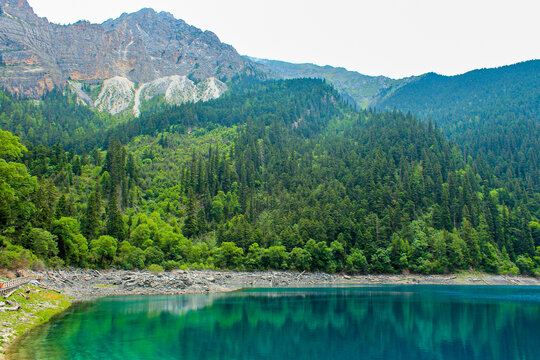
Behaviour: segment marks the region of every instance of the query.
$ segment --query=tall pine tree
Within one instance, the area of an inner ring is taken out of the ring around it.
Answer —
[[[107,212],[106,229],[105,233],[115,238],[120,241],[123,241],[125,238],[125,226],[122,215],[118,208],[118,204],[117,200],[116,193],[113,193],[109,201],[107,208]]]

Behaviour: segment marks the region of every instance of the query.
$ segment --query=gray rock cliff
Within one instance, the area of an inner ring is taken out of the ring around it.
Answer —
[[[109,20],[101,24],[94,24],[84,21],[69,25],[58,25],[36,15],[26,0],[0,0],[0,86],[15,94],[36,98],[56,87],[64,87],[68,80],[99,83],[117,76],[124,77],[135,83],[145,83],[161,78],[175,75],[186,76],[196,81],[212,77],[228,80],[237,75],[255,75],[256,69],[250,61],[241,57],[232,46],[222,43],[214,33],[193,27],[165,12],[157,13],[151,9],[143,9],[135,13],[122,15],[118,18]]]

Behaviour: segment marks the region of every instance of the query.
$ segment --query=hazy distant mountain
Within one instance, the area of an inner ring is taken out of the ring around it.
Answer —
[[[432,73],[400,79],[393,79],[383,76],[367,76],[354,71],[349,71],[343,68],[310,64],[296,64],[280,61],[246,57],[257,64],[260,71],[267,73],[271,77],[285,79],[307,77],[324,79],[333,85],[347,98],[354,100],[359,107],[367,106],[390,110],[394,108],[404,111],[410,111],[423,117],[432,117],[436,119],[448,119],[458,117],[469,113],[474,114],[492,112],[503,107],[506,112],[514,106],[517,108],[524,108],[515,101],[519,98],[529,108],[536,103],[535,116],[539,114],[540,60],[535,60],[497,68],[475,70],[461,75],[445,76]]]
[[[282,61],[262,59],[250,57],[245,57],[248,59],[259,64],[259,69],[272,77],[285,79],[306,77],[311,78],[319,78],[324,79],[330,83],[347,98],[352,99],[359,107],[366,107],[373,103],[382,93],[386,93],[389,88],[397,88],[409,82],[411,79],[404,79],[396,80],[383,76],[372,76],[364,75],[354,71],[349,71],[343,67],[321,66],[308,63],[302,64],[295,64]]]
[[[214,33],[193,27],[165,12],[158,13],[150,9],[144,9],[132,14],[124,14],[117,19],[111,19],[100,25],[82,21],[66,26],[54,24],[36,15],[26,0],[0,0],[0,86],[7,88],[10,92],[31,97],[38,97],[56,87],[64,87],[69,80],[98,83],[119,76],[133,83],[146,83],[158,79],[177,75],[186,76],[197,82],[212,77],[220,79],[230,79],[240,74],[254,74],[254,66],[247,60],[241,57],[232,46],[222,43]]]
[[[446,76],[430,73],[414,78],[405,85],[386,89],[386,93],[382,92],[374,105],[380,109],[391,109],[395,108],[405,111],[409,111],[426,119],[430,117],[437,121],[442,122],[492,114],[496,112],[520,115],[538,120],[540,113],[540,60],[532,60],[511,65],[487,69],[480,69],[454,76]]]

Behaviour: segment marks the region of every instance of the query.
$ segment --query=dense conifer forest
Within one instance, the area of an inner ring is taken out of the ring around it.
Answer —
[[[498,99],[483,105],[473,119],[439,105],[433,110],[411,109],[421,117],[395,110],[355,110],[331,87],[321,80],[305,79],[264,82],[246,79],[230,83],[230,91],[217,100],[173,106],[148,106],[139,118],[115,117],[78,106],[72,97],[56,90],[39,101],[19,99],[0,93],[0,235],[3,246],[0,255],[0,267],[28,266],[173,269],[178,268],[281,269],[359,273],[445,273],[471,269],[493,273],[540,274],[540,246],[539,135],[538,101],[521,96],[513,100],[520,104],[518,113],[493,106]]]
[[[489,165],[498,178],[505,182],[520,182],[521,186],[532,186],[535,192],[540,192],[540,170],[539,166],[540,128],[540,60],[533,60],[499,68],[475,70],[459,76],[443,76],[432,73],[424,75],[391,93],[378,102],[377,108],[391,110],[395,108],[405,111],[410,111],[424,120],[432,119],[448,138],[460,145],[463,152]]]

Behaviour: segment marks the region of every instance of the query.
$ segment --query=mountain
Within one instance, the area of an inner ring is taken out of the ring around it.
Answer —
[[[99,85],[109,78],[122,77],[133,83],[148,83],[158,79],[174,76],[185,76],[197,82],[213,77],[226,80],[242,75],[253,75],[256,68],[247,60],[242,58],[232,46],[222,43],[214,33],[193,27],[165,12],[157,13],[151,9],[144,9],[132,14],[124,14],[118,18],[109,20],[101,24],[94,24],[84,21],[69,25],[58,25],[36,15],[26,0],[0,0],[0,85],[13,94],[36,98],[57,87],[64,88],[69,80]]]
[[[346,98],[351,99],[358,106],[364,108],[368,106],[372,103],[387,89],[391,87],[398,87],[407,83],[410,79],[395,80],[384,76],[367,76],[354,71],[349,71],[343,67],[321,66],[307,63],[303,64],[297,64],[274,60],[270,60],[251,57],[245,57],[258,64],[261,71],[267,73],[270,77],[283,79],[302,78],[318,78],[327,80],[330,83]]]
[[[540,60],[532,60],[511,65],[488,69],[480,69],[454,76],[446,76],[430,73],[415,78],[405,85],[386,89],[372,105],[381,110],[399,109],[404,112],[410,112],[425,120],[431,119],[452,140],[459,144],[467,154],[482,157],[502,178],[521,178],[525,185],[540,190],[540,158],[538,150],[540,146]]]

